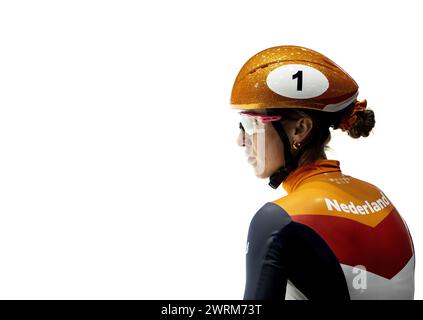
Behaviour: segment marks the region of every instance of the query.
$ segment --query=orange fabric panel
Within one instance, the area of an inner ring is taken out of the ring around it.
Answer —
[[[325,215],[339,217],[353,220],[364,224],[373,227],[377,226],[394,208],[391,202],[381,190],[371,184],[349,176],[343,175],[339,168],[339,162],[334,160],[323,160],[310,166],[306,166],[299,169],[289,175],[283,185],[289,195],[272,202],[282,207],[289,214],[293,216],[298,215]]]

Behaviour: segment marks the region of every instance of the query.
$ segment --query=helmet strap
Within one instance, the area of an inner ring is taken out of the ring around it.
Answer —
[[[269,181],[269,185],[274,189],[278,188],[280,184],[284,181],[289,174],[290,173],[297,168],[298,164],[298,159],[303,150],[300,150],[294,158],[291,153],[291,148],[289,139],[280,121],[273,121],[272,124],[279,136],[284,146],[284,152],[285,162],[283,166],[282,166],[270,176]]]

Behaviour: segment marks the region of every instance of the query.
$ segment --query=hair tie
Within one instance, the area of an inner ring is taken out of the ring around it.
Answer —
[[[342,117],[339,126],[337,127],[343,131],[347,131],[351,129],[354,125],[357,120],[357,113],[365,110],[367,106],[367,102],[366,100],[360,101],[356,100],[354,103],[354,106],[348,114],[348,112]]]

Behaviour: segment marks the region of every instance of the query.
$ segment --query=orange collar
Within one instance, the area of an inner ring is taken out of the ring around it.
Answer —
[[[301,183],[306,179],[312,176],[328,172],[336,172],[336,171],[340,172],[340,162],[336,160],[318,160],[310,164],[298,168],[290,173],[283,183],[283,187],[288,194],[296,190]]]

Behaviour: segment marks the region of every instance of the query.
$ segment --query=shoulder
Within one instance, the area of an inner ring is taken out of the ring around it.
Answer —
[[[249,233],[248,237],[256,240],[263,239],[267,238],[273,234],[277,233],[291,223],[291,218],[283,208],[276,204],[271,202],[268,202],[261,207],[256,213],[250,222]]]
[[[283,197],[271,201],[285,210],[289,215],[304,214],[320,214],[327,211],[327,203],[330,201],[336,201],[339,203],[344,203],[376,200],[385,195],[380,189],[371,183],[349,176],[341,174],[330,174],[326,175],[320,175],[312,180],[306,182],[301,185],[294,191]]]
[[[291,217],[283,208],[271,202],[269,202],[257,211],[250,224],[250,228],[248,234],[247,253],[249,258],[255,258],[263,256],[270,250],[274,250],[272,256],[284,257],[285,260],[294,257],[297,262],[299,257],[295,253],[309,254],[312,257],[316,256],[315,252],[320,252],[320,256],[324,251],[326,256],[330,256],[333,261],[336,260],[325,241],[314,228],[306,223],[296,221],[295,217]]]
[[[268,202],[262,206],[256,213],[252,219],[252,222],[259,223],[285,224],[290,222],[290,217],[286,211],[282,207],[275,203],[271,202]]]

